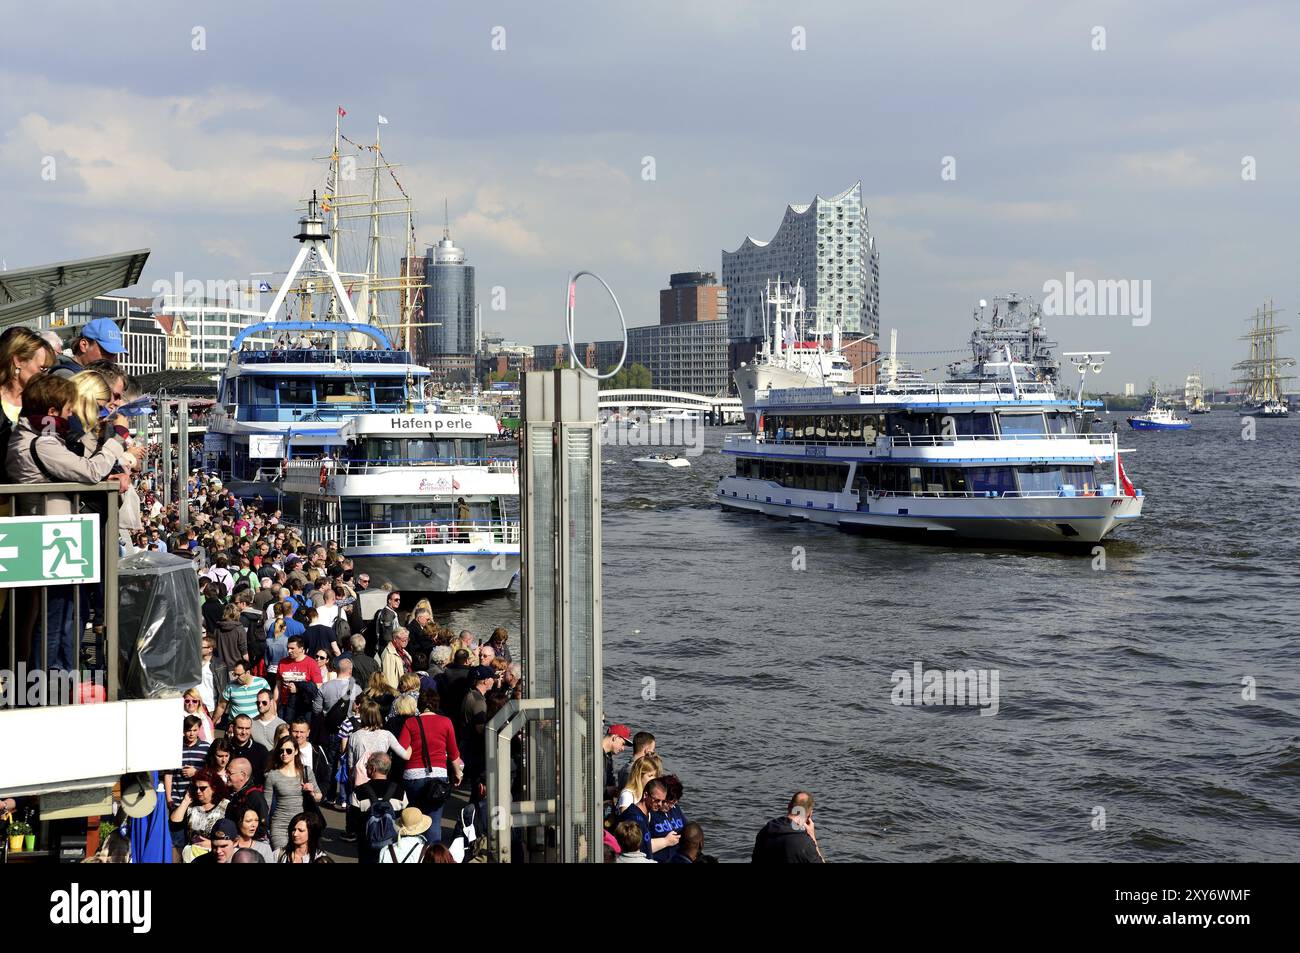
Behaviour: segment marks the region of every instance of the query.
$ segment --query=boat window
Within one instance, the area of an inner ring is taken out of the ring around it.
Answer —
[[[987,413],[974,413],[970,414],[954,414],[955,434],[962,435],[990,435],[994,433],[992,415]]]
[[[1020,492],[1057,492],[1062,484],[1062,476],[1060,467],[1054,466],[1035,466],[1031,467],[1017,467],[1017,473]]]
[[[272,385],[278,390],[280,406],[309,407],[314,405],[314,380],[301,378],[288,378]]]
[[[369,401],[369,382],[342,377],[331,377],[321,379],[318,383],[317,394],[319,403],[356,403]]]
[[[486,438],[467,438],[461,437],[459,441],[457,456],[462,459],[474,459],[481,460],[487,458],[486,443]]]
[[[242,377],[238,379],[239,389],[239,403],[243,405],[260,406],[264,407],[276,405],[276,382],[271,379],[256,377]]]
[[[1010,467],[974,467],[967,470],[967,474],[970,485],[970,489],[976,492],[992,492],[1000,494],[1016,490],[1015,474]]]
[[[1047,415],[1047,422],[1048,432],[1054,434],[1072,434],[1076,433],[1075,420],[1074,414],[1070,413],[1052,413]]]
[[[386,382],[374,381],[374,400],[377,405],[395,407],[401,405],[405,400],[404,386],[401,381]]]
[[[1042,413],[1023,414],[1014,414],[1000,413],[999,419],[1002,435],[1037,435],[1045,433],[1044,417]]]

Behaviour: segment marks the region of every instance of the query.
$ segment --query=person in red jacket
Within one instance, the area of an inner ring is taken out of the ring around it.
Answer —
[[[440,698],[436,690],[427,689],[420,692],[419,701],[420,715],[406,719],[398,739],[399,745],[412,750],[403,777],[409,802],[430,817],[432,822],[428,836],[430,843],[439,843],[442,835],[442,813],[451,786],[458,786],[463,778],[464,764],[456,743],[454,728],[449,718],[439,714]],[[448,772],[449,763],[453,777],[449,781]]]

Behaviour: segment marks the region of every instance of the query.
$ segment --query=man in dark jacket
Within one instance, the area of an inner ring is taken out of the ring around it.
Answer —
[[[824,863],[823,858],[816,840],[813,818],[814,799],[810,793],[800,791],[793,796],[788,805],[786,816],[771,820],[762,828],[756,838],[751,859],[753,863]]]
[[[233,757],[226,768],[230,779],[230,787],[235,791],[230,797],[226,810],[231,818],[242,818],[243,810],[251,806],[257,812],[264,824],[270,814],[262,786],[254,780],[249,760],[244,757]]]

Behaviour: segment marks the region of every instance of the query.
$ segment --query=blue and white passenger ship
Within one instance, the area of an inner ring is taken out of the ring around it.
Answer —
[[[728,435],[723,451],[736,459],[736,473],[721,479],[715,495],[724,508],[827,523],[851,530],[917,534],[933,539],[968,539],[1046,544],[1093,543],[1140,516],[1145,497],[1125,476],[1116,434],[1089,434],[1076,411],[1084,402],[1059,397],[1051,381],[1017,381],[1015,366],[1008,360],[1008,379],[934,384],[901,376],[888,366],[884,385],[854,388],[808,387],[771,391],[757,400],[758,432]]]
[[[328,237],[314,197],[300,223],[300,250],[264,320],[238,334],[221,377],[205,443],[207,464],[227,477],[227,486],[239,496],[279,501],[289,521],[300,523],[308,542],[338,541],[340,550],[377,584],[388,582],[410,591],[447,593],[500,591],[509,587],[519,570],[518,478],[516,460],[488,458],[486,444],[500,429],[492,415],[470,412],[443,413],[429,386],[431,373],[377,327],[359,321],[326,244]],[[305,265],[311,266],[298,285],[305,305],[319,289],[333,289],[334,310],[341,310],[347,320],[280,320],[277,316]]]

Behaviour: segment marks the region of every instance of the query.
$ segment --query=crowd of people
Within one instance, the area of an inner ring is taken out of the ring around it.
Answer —
[[[321,842],[331,810],[363,863],[457,862],[481,853],[486,816],[486,724],[509,700],[524,697],[523,673],[502,627],[482,640],[439,623],[427,598],[404,610],[402,593],[373,583],[331,542],[311,545],[263,499],[240,500],[213,475],[177,459],[178,472],[188,475],[176,502],[166,503],[158,471],[163,450],[131,439],[130,422],[117,411],[134,396],[131,382],[115,363],[123,342],[114,322],[98,318],[84,327],[67,354],[42,334],[14,326],[0,335],[0,393],[7,450],[3,483],[119,483],[120,553],[164,552],[194,563],[203,631],[200,684],[185,692],[181,763],[161,778],[175,861],[329,863]],[[665,769],[653,735],[615,724],[605,734],[605,859],[622,863],[707,863],[703,829],[682,813],[683,784]],[[92,587],[48,586],[45,644],[19,625],[19,655],[50,669],[81,670],[83,632],[73,618],[100,619]],[[801,791],[755,841],[754,860],[819,861],[810,795]],[[73,512],[70,498],[48,494],[14,498],[20,512]],[[464,805],[447,831],[442,816],[452,800]],[[29,621],[37,615],[14,601],[6,609]],[[613,764],[627,748],[632,758],[616,773]]]

